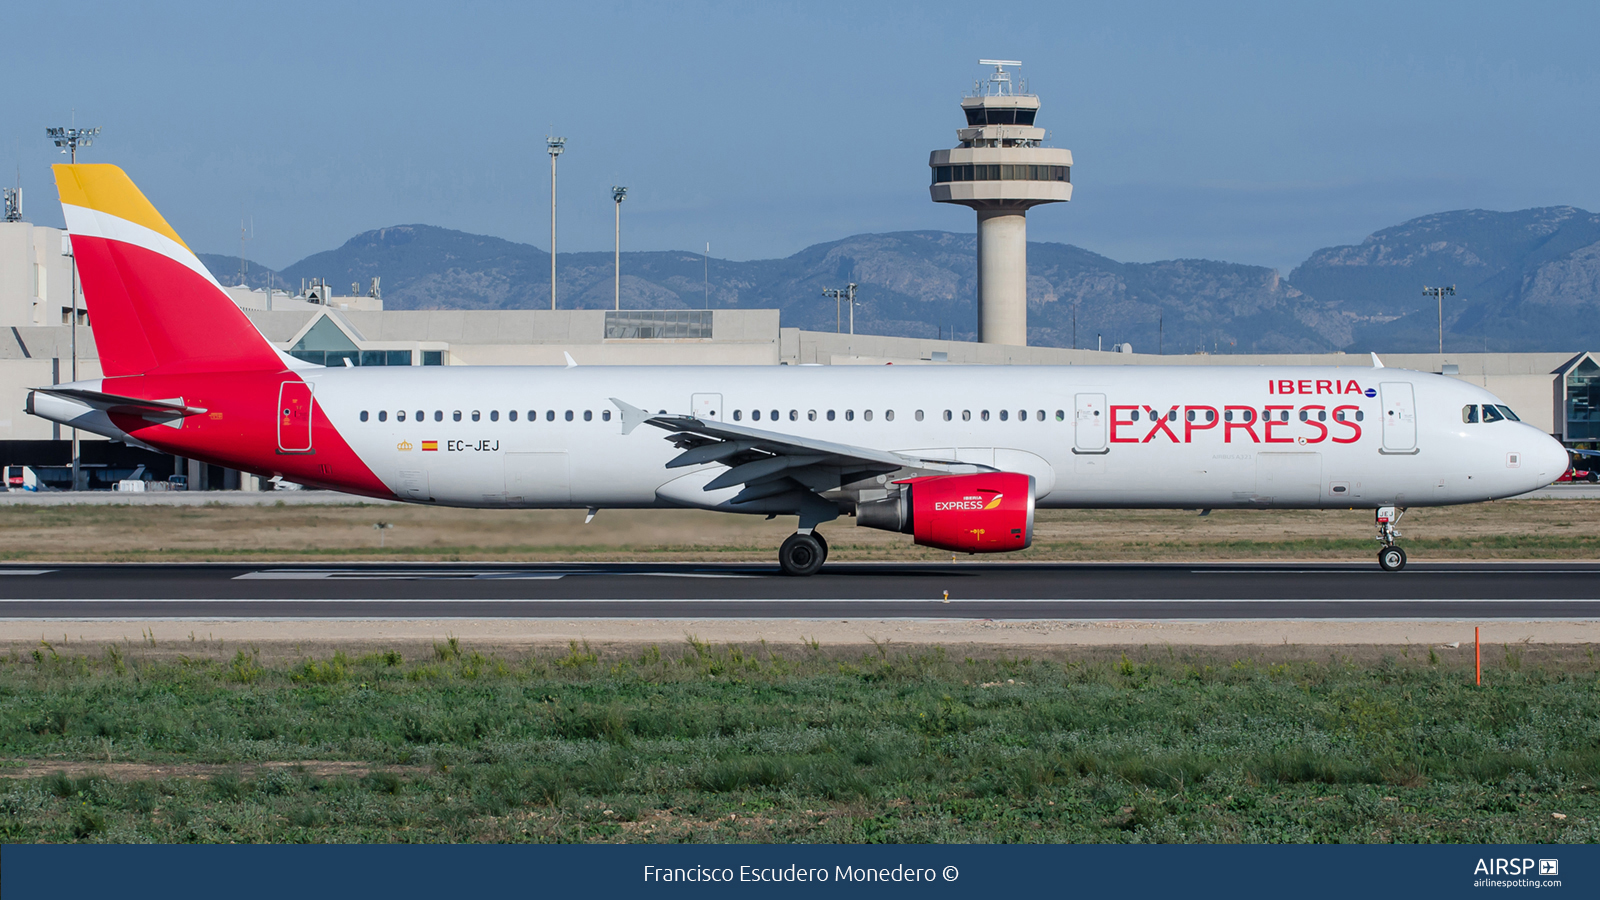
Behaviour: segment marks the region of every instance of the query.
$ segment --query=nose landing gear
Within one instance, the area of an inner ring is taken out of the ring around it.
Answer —
[[[1378,555],[1378,561],[1381,569],[1392,572],[1403,569],[1407,561],[1406,552],[1395,544],[1401,535],[1396,526],[1404,511],[1401,507],[1378,507],[1375,515],[1378,531],[1377,540],[1383,545]]]
[[[819,570],[827,558],[828,547],[821,535],[813,531],[795,533],[783,542],[779,551],[780,567],[785,575],[802,577],[812,575]]]

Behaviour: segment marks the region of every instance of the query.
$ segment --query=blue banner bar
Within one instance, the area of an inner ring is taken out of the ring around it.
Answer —
[[[200,893],[240,900],[293,897],[449,898],[467,896],[736,896],[969,896],[1001,891],[1037,896],[1350,898],[1498,896],[1494,892],[1558,891],[1557,896],[1594,896],[1600,887],[1600,848],[1591,845],[1263,846],[1126,845],[1052,846],[581,845],[576,846],[388,845],[250,845],[246,846],[8,845],[0,849],[0,891],[7,900],[109,895],[119,898],[167,898]]]

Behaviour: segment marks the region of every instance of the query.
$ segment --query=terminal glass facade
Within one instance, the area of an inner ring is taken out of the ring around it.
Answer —
[[[957,165],[933,167],[933,184],[956,182],[1016,180],[1070,182],[1070,166],[988,164],[984,165]]]
[[[606,311],[605,317],[604,339],[710,339],[712,335],[713,312],[709,310],[651,310],[647,311]]]
[[[1566,440],[1571,441],[1591,441],[1600,440],[1600,365],[1586,356],[1566,376]]]

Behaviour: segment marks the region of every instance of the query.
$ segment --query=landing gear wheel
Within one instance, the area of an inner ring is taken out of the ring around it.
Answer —
[[[1385,571],[1393,572],[1403,569],[1407,561],[1406,551],[1397,546],[1387,546],[1382,549],[1378,556],[1379,566]]]
[[[825,564],[829,554],[829,546],[824,536],[819,532],[813,531],[812,536],[817,540],[821,547],[823,564]]]
[[[795,533],[783,542],[779,551],[779,563],[784,575],[803,577],[812,575],[820,569],[826,555],[824,545],[812,534]]]

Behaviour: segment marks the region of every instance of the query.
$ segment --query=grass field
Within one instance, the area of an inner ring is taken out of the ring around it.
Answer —
[[[263,506],[55,506],[17,504],[0,506],[0,559],[13,561],[342,560],[621,560],[772,561],[778,545],[794,530],[793,517],[774,520],[699,511],[602,511],[591,525],[583,525],[583,511],[462,510],[396,505]],[[1046,560],[1271,559],[1371,559],[1377,549],[1371,511],[1217,511],[1202,518],[1193,511],[1050,511],[1038,513],[1034,547],[1008,558]],[[1402,523],[1403,544],[1414,558],[1600,558],[1600,502],[1589,500],[1535,500],[1411,510]],[[910,537],[857,527],[847,518],[823,526],[833,560],[934,559],[949,555],[911,545]],[[381,537],[374,525],[391,524]]]
[[[483,655],[448,639],[423,652],[271,660],[250,649],[172,658],[120,643],[92,657],[62,655],[48,645],[0,660],[0,841],[786,841],[807,842],[1170,841],[1361,841],[1585,842],[1600,839],[1600,664],[1591,650],[1493,647],[1485,687],[1423,646],[1357,661],[1190,656],[1170,650],[1040,658],[956,658],[937,649],[836,654],[823,647],[709,646],[699,642],[602,654],[584,646],[513,656]]]

